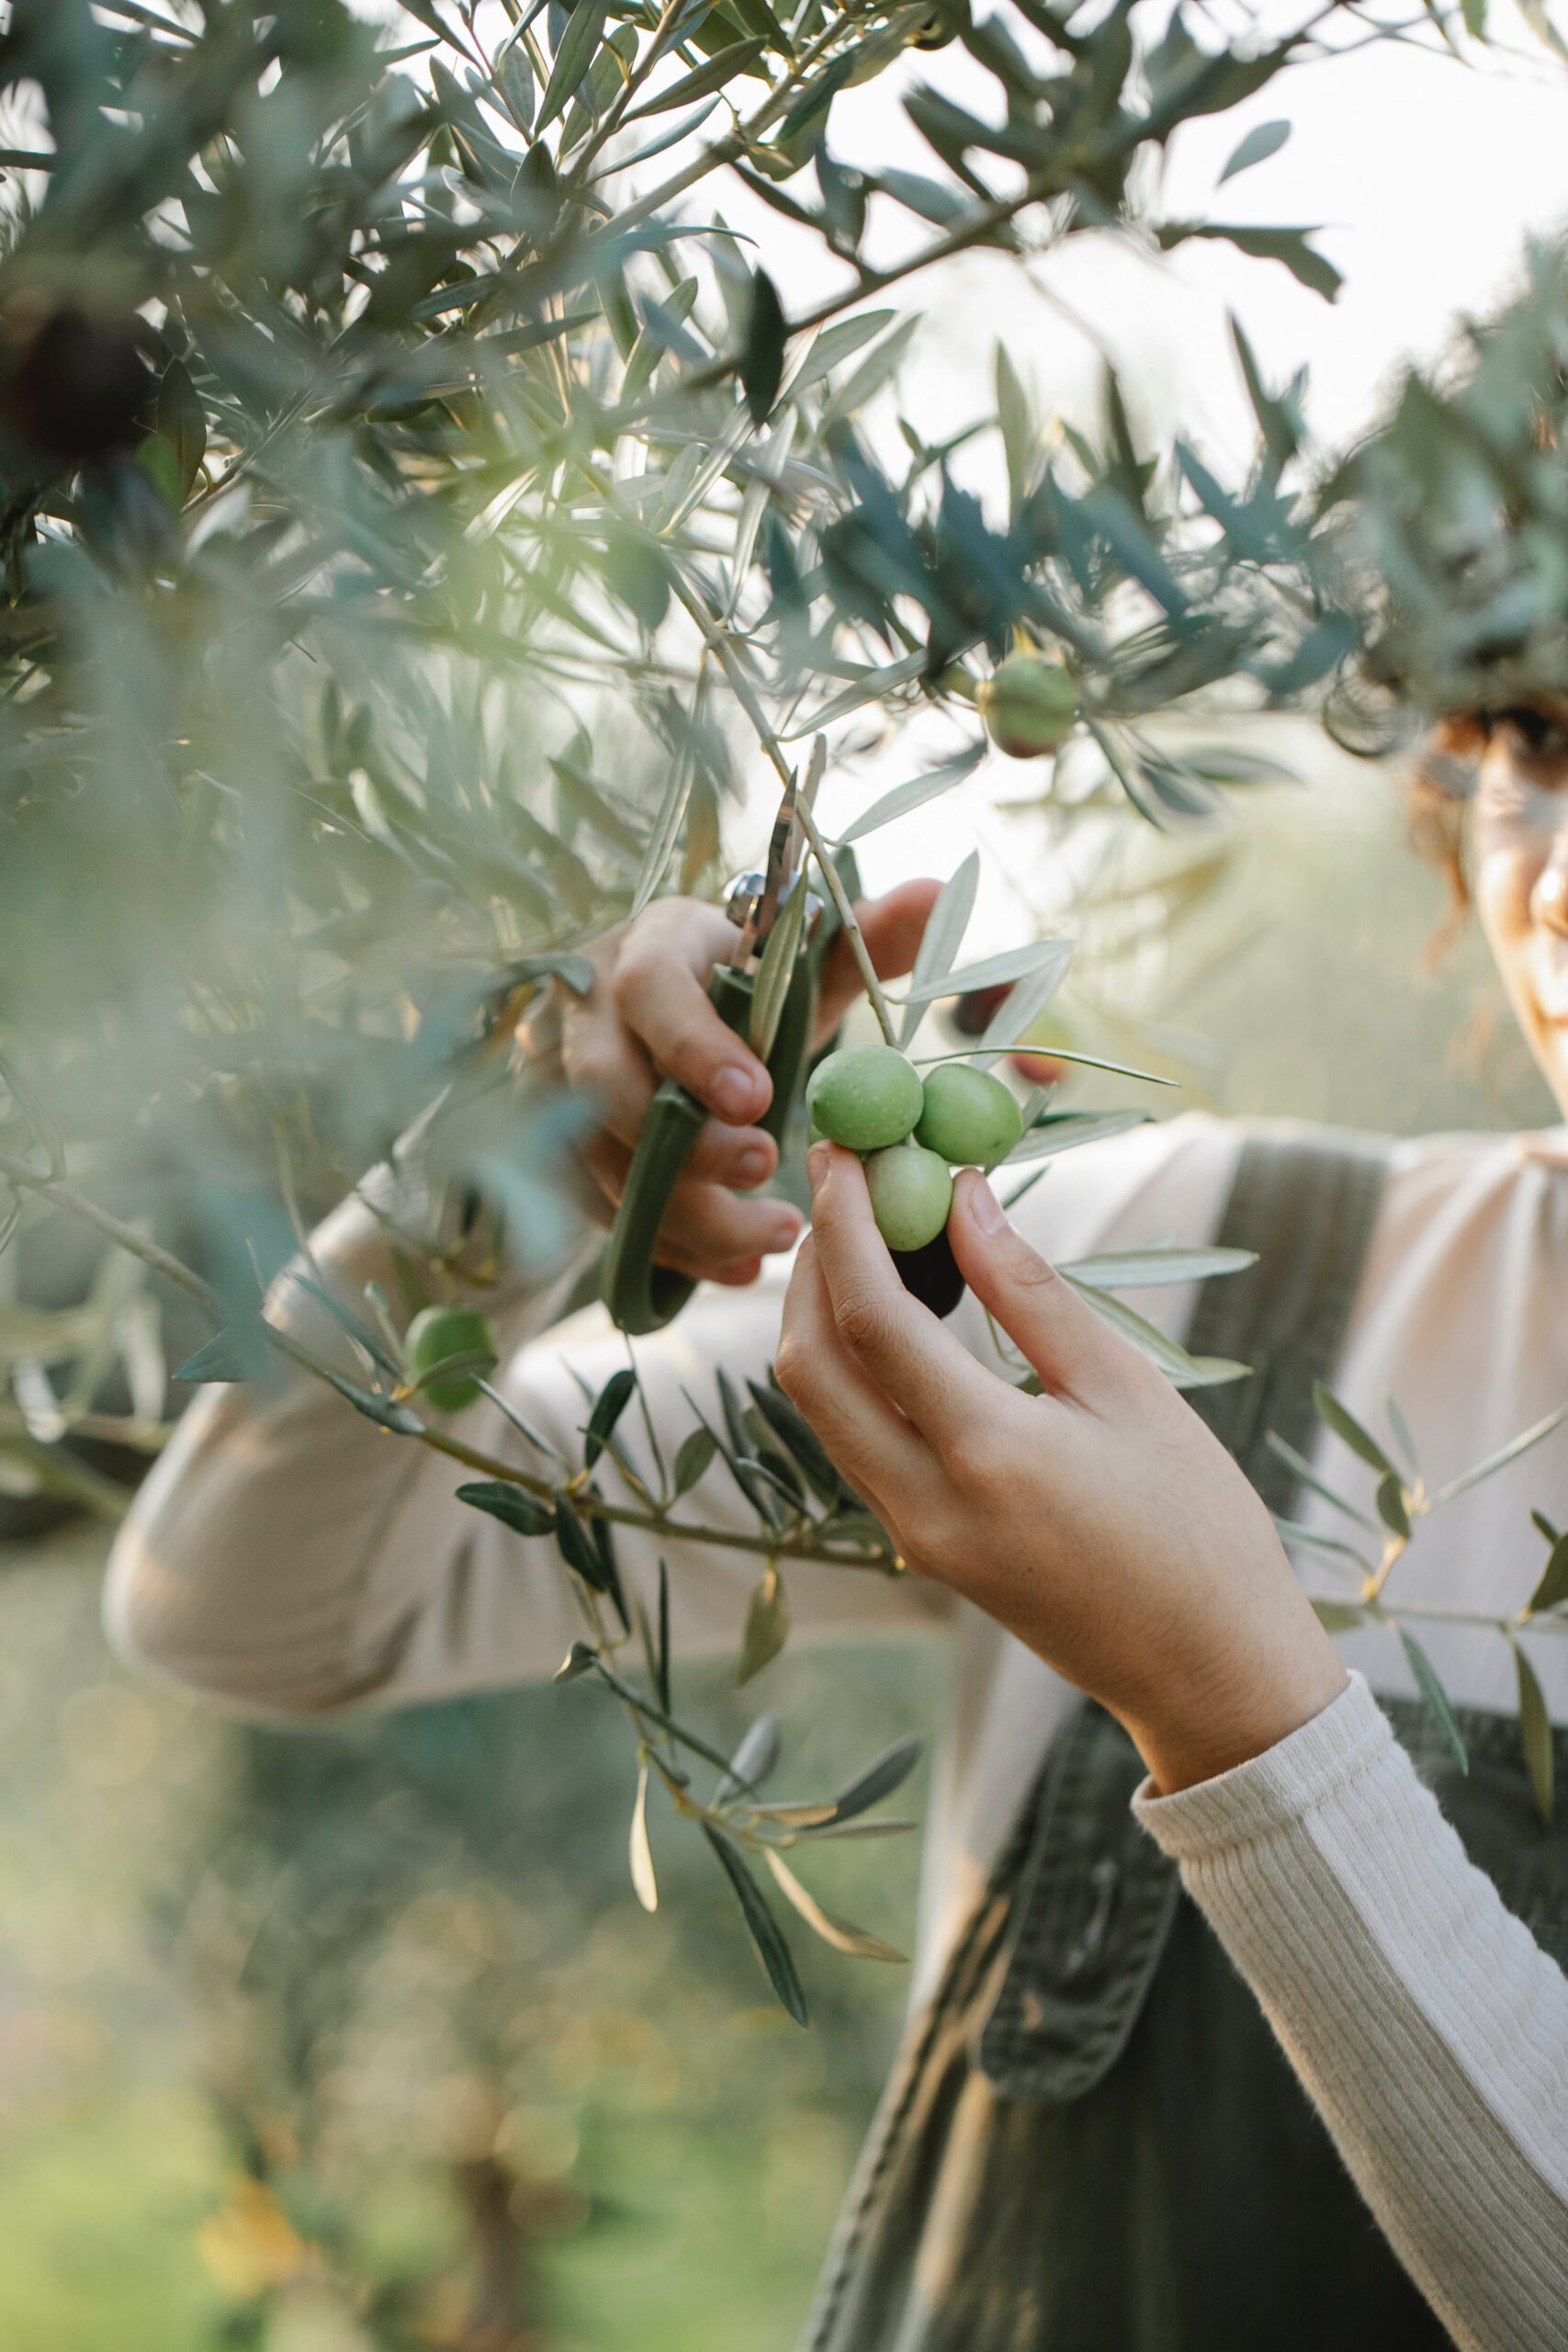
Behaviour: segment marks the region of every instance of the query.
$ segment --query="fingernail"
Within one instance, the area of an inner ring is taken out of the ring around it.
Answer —
[[[807,1168],[809,1182],[814,1193],[825,1180],[829,1165],[829,1148],[825,1143],[818,1142],[811,1147],[807,1155]]]
[[[982,1178],[969,1188],[969,1208],[973,1221],[981,1231],[989,1234],[998,1233],[1005,1227],[1007,1221],[1001,1204],[988,1184]]]
[[[793,1247],[801,1231],[802,1220],[794,1211],[779,1216],[770,1229],[769,1249],[774,1251],[781,1251]]]
[[[759,1145],[748,1148],[739,1154],[735,1166],[735,1181],[743,1188],[754,1186],[761,1182],[769,1174],[772,1164],[772,1156],[764,1147]]]
[[[739,1121],[750,1117],[756,1100],[756,1086],[752,1075],[736,1065],[721,1069],[713,1081],[711,1094],[712,1106],[724,1117]]]

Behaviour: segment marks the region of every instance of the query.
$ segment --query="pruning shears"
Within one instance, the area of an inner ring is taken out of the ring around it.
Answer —
[[[778,805],[764,868],[738,876],[726,895],[726,910],[741,933],[734,961],[715,967],[706,991],[723,1021],[762,1056],[773,1080],[773,1100],[761,1124],[781,1146],[799,1097],[815,1023],[822,965],[840,923],[834,909],[807,891],[802,865],[806,840],[800,811],[811,808],[824,764],[819,745],[803,779],[792,775]],[[654,1250],[671,1196],[709,1112],[676,1080],[667,1078],[657,1090],[640,1135],[603,1264],[600,1291],[617,1327],[634,1337],[660,1329],[678,1314],[696,1287],[692,1279],[654,1262]],[[835,859],[839,874],[852,891],[858,887],[849,852]]]

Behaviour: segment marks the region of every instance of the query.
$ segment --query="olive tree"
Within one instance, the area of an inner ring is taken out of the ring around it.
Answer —
[[[85,1306],[6,1308],[0,1448],[7,1479],[117,1506],[83,1441],[155,1450],[169,1422],[154,1295],[197,1318],[177,1381],[251,1379],[281,1350],[397,1439],[448,1456],[462,1503],[556,1544],[584,1614],[565,1676],[592,1679],[626,1711],[638,1758],[633,1873],[654,1902],[645,1807],[658,1787],[705,1834],[782,2001],[804,2018],[798,1975],[754,1864],[830,1943],[883,1949],[820,1910],[785,1854],[852,1826],[908,1770],[907,1746],[820,1804],[771,1806],[772,1719],[729,1758],[679,1712],[661,1592],[645,1611],[621,1587],[615,1531],[625,1523],[753,1553],[759,1575],[739,1669],[750,1677],[784,1638],[789,1564],[807,1556],[860,1575],[908,1572],[778,1390],[733,1388],[649,1484],[619,1442],[637,1358],[586,1403],[583,1464],[475,1450],[447,1416],[494,1368],[482,1322],[411,1348],[407,1314],[447,1297],[453,1203],[495,1235],[495,1265],[540,1274],[574,1238],[562,1168],[583,1112],[508,1061],[505,1041],[539,990],[583,988],[582,940],[669,890],[716,891],[745,780],[787,784],[868,720],[942,729],[940,752],[829,837],[808,820],[815,879],[857,944],[845,860],[855,842],[959,783],[987,746],[1039,761],[1059,826],[1117,803],[1155,826],[1198,824],[1258,766],[1229,745],[1173,752],[1153,723],[1173,710],[1397,702],[1401,725],[1474,699],[1480,603],[1529,576],[1531,649],[1562,643],[1561,466],[1528,435],[1537,402],[1560,405],[1561,303],[1550,268],[1480,378],[1515,435],[1505,449],[1446,391],[1416,385],[1383,438],[1330,478],[1307,441],[1301,383],[1270,385],[1238,322],[1234,345],[1258,427],[1245,478],[1223,484],[1191,447],[1145,447],[1112,375],[1092,435],[1034,413],[1020,366],[998,349],[994,410],[933,446],[897,410],[896,378],[917,322],[904,296],[978,248],[1027,268],[1077,239],[1222,240],[1332,300],[1339,280],[1309,232],[1224,218],[1168,218],[1160,164],[1182,127],[1252,98],[1326,45],[1411,30],[1331,4],[1282,35],[1179,9],[1145,39],[1131,3],[944,0],[415,0],[375,28],[334,0],[14,0],[0,57],[6,106],[0,294],[0,1062],[6,1239],[78,1222],[114,1247]],[[319,1363],[261,1313],[266,1281],[303,1237],[311,1207],[354,1186],[394,1148],[426,1179],[429,1227],[397,1233],[407,1297],[333,1301],[358,1368]],[[901,1006],[867,977],[875,1018],[906,1052],[939,999],[1006,989],[973,1052],[983,1064],[1028,1035],[1066,965],[1060,941],[965,964],[974,858],[947,883]],[[1143,1113],[1134,1071],[1127,1110],[1091,1117],[1030,1097],[1004,1167],[1021,1187],[1059,1150]],[[1145,1254],[1067,1272],[1179,1382],[1216,1380],[1115,1296],[1152,1274]],[[894,74],[920,171],[857,155],[850,92]],[[724,216],[737,191],[820,254],[809,293]],[[1380,1461],[1383,1532],[1397,1550],[1439,1495],[1361,1431]],[[755,1514],[742,1536],[705,1527],[682,1498],[723,1455]],[[1481,530],[1473,558],[1457,558],[1432,482]],[[1382,1557],[1344,1608],[1394,1616]],[[1274,121],[1238,139],[1226,183],[1279,145]],[[1214,1253],[1170,1252],[1154,1272],[1174,1280],[1215,1270]],[[959,480],[959,447],[992,455],[987,496]],[[1540,1611],[1568,1591],[1555,1532]],[[102,1401],[117,1356],[130,1396]]]

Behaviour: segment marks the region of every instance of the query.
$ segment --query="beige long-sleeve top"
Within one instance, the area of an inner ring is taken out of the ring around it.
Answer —
[[[1568,2344],[1568,1981],[1466,1858],[1370,1694],[1412,1687],[1396,1637],[1374,1629],[1344,1638],[1350,1686],[1318,1719],[1233,1773],[1139,1807],[1257,1995],[1390,2240],[1460,2345],[1475,2352],[1552,2352]],[[112,1556],[107,1607],[111,1634],[128,1657],[246,1711],[278,1715],[423,1699],[540,1676],[556,1668],[580,1624],[552,1543],[523,1540],[452,1499],[462,1474],[440,1457],[387,1436],[303,1374],[271,1389],[207,1392],[144,1488]],[[1416,1139],[1395,1150],[1336,1384],[1351,1410],[1380,1430],[1394,1396],[1435,1487],[1568,1400],[1568,1137]],[[915,1997],[929,1987],[953,1930],[981,1889],[1035,1766],[1074,1694],[1045,1666],[981,1617],[919,1583],[798,1563],[787,1593],[797,1635],[937,1627],[958,1646],[958,1678],[929,1826]],[[1235,1164],[1236,1129],[1193,1114],[1064,1155],[1018,1211],[1029,1237],[1055,1259],[1213,1235]],[[1568,1522],[1568,1427],[1435,1514],[1395,1571],[1402,1596],[1427,1611],[1500,1614],[1523,1603],[1543,1563],[1529,1509]],[[674,1327],[636,1349],[645,1393],[668,1459],[693,1421],[686,1395],[715,1415],[715,1366],[759,1377],[774,1350],[785,1271],[777,1267],[748,1294],[704,1291]],[[596,1388],[626,1352],[598,1308],[549,1329],[559,1294],[516,1302],[505,1336],[503,1389],[534,1426],[573,1454],[586,1411],[574,1369]],[[676,1645],[710,1647],[738,1640],[757,1560],[722,1547],[667,1543]],[[1517,1670],[1497,1634],[1438,1617],[1421,1626],[1424,1642],[1455,1701],[1512,1709]],[[387,1272],[379,1227],[350,1203],[316,1237],[317,1263],[350,1295]],[[1568,1632],[1526,1637],[1554,1720],[1568,1721]],[[716,1466],[688,1499],[694,1519],[739,1529],[752,1523],[727,1471]],[[1369,1508],[1374,1475],[1329,1437],[1317,1464],[1341,1494]],[[298,1286],[282,1284],[272,1311],[326,1350],[336,1329]],[[524,1442],[484,1400],[453,1426],[480,1448],[509,1454]],[[1176,1286],[1128,1300],[1171,1333],[1183,1329],[1192,1295]],[[624,1530],[617,1549],[628,1581],[650,1575],[650,1548]],[[1325,1534],[1345,1532],[1326,1502],[1308,1495],[1302,1516]],[[968,1301],[956,1325],[983,1359],[991,1343]],[[634,1455],[643,1443],[634,1414],[621,1423]],[[1334,1590],[1333,1577],[1307,1565],[1313,1589]]]

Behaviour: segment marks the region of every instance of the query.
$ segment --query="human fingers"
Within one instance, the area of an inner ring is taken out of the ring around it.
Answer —
[[[688,1165],[673,1187],[660,1230],[657,1255],[660,1262],[671,1262],[671,1250],[712,1263],[752,1259],[790,1249],[798,1238],[803,1219],[788,1202],[739,1196],[726,1186],[699,1179]],[[624,1194],[633,1157],[616,1138],[599,1132],[581,1146],[578,1158],[613,1209]]]
[[[626,1149],[635,1148],[647,1119],[658,1080],[646,1053],[615,1014],[606,1010],[602,1015],[568,1025],[563,1041],[563,1065],[571,1087],[592,1098],[600,1125]],[[738,1127],[710,1118],[698,1132],[686,1164],[689,1174],[745,1191],[757,1187],[774,1173],[779,1160],[776,1142],[757,1126]]]
[[[899,977],[910,971],[931,910],[942,886],[933,879],[919,879],[903,884],[879,899],[858,900],[854,910],[873,967],[880,979]],[[825,959],[819,1005],[818,1035],[829,1035],[864,985],[847,937],[840,933]]]
[[[761,1117],[772,1099],[772,1080],[764,1065],[722,1019],[706,994],[707,977],[716,964],[730,960],[738,935],[722,910],[705,902],[678,899],[656,901],[623,934],[611,972],[609,993],[617,1015],[660,1072],[673,1077],[723,1122],[744,1126]]]
[[[939,1319],[906,1290],[874,1222],[863,1171],[854,1154],[829,1144],[813,1145],[807,1162],[813,1191],[813,1231],[838,1333],[864,1369],[939,1453],[956,1443],[965,1419],[985,1409],[987,1375]]]
[[[993,1190],[976,1170],[966,1170],[956,1178],[947,1232],[959,1269],[978,1301],[1020,1350],[1050,1392],[1093,1406],[1125,1389],[1130,1379],[1142,1380],[1145,1361],[1104,1322],[1009,1221]]]
[[[933,1460],[920,1438],[859,1363],[837,1328],[818,1250],[808,1236],[794,1266],[786,1296],[775,1367],[778,1383],[816,1430],[836,1465],[862,1497],[885,1514],[883,1498],[892,1498],[900,1516],[916,1501],[916,1488],[929,1480]]]

